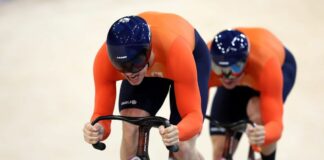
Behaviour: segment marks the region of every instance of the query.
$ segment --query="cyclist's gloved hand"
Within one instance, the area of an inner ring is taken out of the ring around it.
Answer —
[[[264,144],[265,140],[265,129],[263,125],[259,125],[255,124],[253,127],[251,124],[248,124],[246,131],[247,137],[248,135],[249,142],[251,145],[255,145],[260,146]]]
[[[177,126],[173,125],[170,126],[166,128],[164,126],[160,126],[159,128],[159,132],[162,137],[162,139],[165,145],[168,146],[175,145],[179,143],[179,131]]]
[[[99,123],[96,123],[93,127],[90,122],[89,122],[85,124],[83,129],[84,139],[87,143],[92,144],[98,143],[97,142],[102,140],[103,136],[104,130],[103,126]]]

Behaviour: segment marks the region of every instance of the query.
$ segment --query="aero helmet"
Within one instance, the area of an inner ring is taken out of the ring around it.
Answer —
[[[106,43],[107,43],[110,61],[115,68],[121,72],[126,72],[135,73],[143,69],[148,63],[149,58],[151,53],[151,34],[150,29],[148,25],[144,19],[138,16],[128,16],[121,18],[114,23],[109,30]]]
[[[237,30],[225,30],[220,32],[214,37],[214,38],[211,45],[211,52],[213,63],[221,67],[228,67],[239,62],[245,62],[249,53],[249,45],[247,37],[241,32]]]

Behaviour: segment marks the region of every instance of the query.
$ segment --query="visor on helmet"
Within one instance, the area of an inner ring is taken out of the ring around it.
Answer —
[[[227,67],[223,67],[218,65],[213,62],[212,65],[212,69],[216,75],[222,78],[230,79],[234,79],[240,76],[242,73],[245,67],[246,62],[244,61],[238,61],[238,62]]]
[[[132,45],[116,46],[110,45],[108,48],[110,56],[109,56],[112,63],[115,68],[119,71],[125,73],[134,73],[138,72],[144,68],[148,62],[150,56],[151,50],[151,48],[149,44],[141,44],[139,45]]]

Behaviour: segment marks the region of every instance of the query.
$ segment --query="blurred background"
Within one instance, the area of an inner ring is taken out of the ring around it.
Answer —
[[[108,29],[114,21],[123,16],[137,14],[144,11],[155,11],[176,13],[186,19],[196,27],[207,42],[220,30],[240,26],[253,26],[264,27],[270,30],[281,39],[284,44],[291,50],[297,60],[298,70],[296,83],[284,107],[284,132],[279,144],[277,152],[277,159],[320,159],[324,142],[322,138],[324,131],[323,121],[324,105],[324,85],[320,83],[324,78],[324,52],[323,38],[324,14],[323,8],[324,0],[249,0],[245,1],[233,0],[136,0],[91,0],[0,0],[0,148],[0,157],[4,160],[23,160],[27,159],[38,160],[75,160],[104,159],[115,160],[119,159],[119,150],[121,135],[121,122],[112,123],[113,130],[109,139],[105,141],[108,148],[103,152],[95,150],[83,141],[82,127],[89,120],[93,110],[94,98],[94,86],[92,72],[93,60],[99,48],[105,41]],[[152,129],[149,148],[151,159],[167,159],[167,153],[158,134],[157,130]],[[211,144],[209,138],[208,125],[206,121],[202,133],[198,141],[198,147],[207,160],[211,159]],[[247,140],[244,136],[235,157],[242,160],[247,154]],[[169,113],[168,98],[158,115],[168,117]],[[212,97],[215,91],[214,87],[210,92]]]

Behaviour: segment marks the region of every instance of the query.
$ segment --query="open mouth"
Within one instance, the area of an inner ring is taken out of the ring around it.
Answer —
[[[222,78],[223,82],[227,83],[231,83],[235,81],[232,79]]]
[[[134,75],[129,77],[132,79],[133,79],[137,77],[138,77],[138,75]]]
[[[132,74],[134,75],[127,76],[129,80],[137,80],[139,76],[139,74]]]

